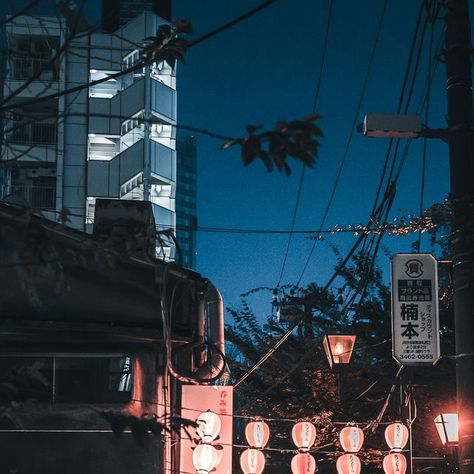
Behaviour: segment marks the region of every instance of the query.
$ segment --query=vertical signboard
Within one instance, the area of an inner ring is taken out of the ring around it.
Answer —
[[[393,257],[391,270],[392,280],[392,355],[401,365],[434,365],[440,357],[439,325],[438,288],[437,261],[431,254],[399,254]]]
[[[213,474],[232,474],[232,449],[233,401],[233,386],[212,386],[186,385],[182,386],[181,409],[181,417],[186,420],[197,421],[200,415],[208,411],[215,413],[220,419],[220,427],[218,435],[210,444],[217,448],[219,455],[219,460],[217,466],[212,471]],[[200,436],[196,429],[189,427],[181,429],[180,446],[180,468],[179,472],[192,473],[197,472],[193,463],[193,451],[199,442]],[[201,431],[205,430],[205,426],[201,426]]]

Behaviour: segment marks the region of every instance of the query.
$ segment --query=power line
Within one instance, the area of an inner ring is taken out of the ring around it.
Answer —
[[[324,226],[331,207],[338,187],[340,178],[346,161],[360,112],[360,110],[365,93],[376,52],[380,37],[387,7],[388,1],[385,0],[382,10],[377,29],[372,49],[369,57],[369,61],[363,81],[358,103],[356,109],[351,126],[351,130],[348,138],[342,158],[340,162],[336,178],[331,191],[329,199],[319,226],[322,230]],[[300,275],[297,282],[298,287],[307,269],[315,249],[318,240],[315,240],[311,248]]]
[[[382,200],[376,211],[372,212],[368,227],[375,222],[374,217],[380,214],[380,217],[385,208],[385,221],[392,206],[396,190],[395,183],[389,180],[387,186],[386,191]],[[363,234],[357,240],[341,263],[337,267],[332,276],[323,288],[323,292],[327,290],[337,277],[348,262],[361,242],[366,238]],[[399,105],[401,108],[401,102],[405,91],[413,55],[417,38],[423,10],[423,5],[422,4],[416,25],[414,37],[411,48],[404,81],[403,82]],[[284,376],[279,378],[266,392],[274,388],[298,368],[306,359],[312,351],[308,349],[303,355]],[[254,371],[270,357],[280,345],[279,340],[249,371]],[[286,341],[295,328],[297,326],[303,322],[304,314],[296,320],[282,337]],[[384,6],[376,38],[378,39],[381,30],[381,26],[387,4],[386,0]],[[391,146],[389,145],[384,168],[385,170],[388,160]],[[371,53],[374,54],[377,40]],[[359,101],[359,109],[362,101],[362,96]],[[311,347],[315,348],[314,342]],[[373,204],[375,209],[376,203]],[[379,185],[379,193],[381,185]],[[409,99],[412,99],[410,94]],[[376,249],[379,249],[377,244]],[[377,192],[376,201],[378,196]]]
[[[130,68],[126,69],[97,80],[68,89],[44,96],[38,97],[32,100],[22,102],[18,104],[3,105],[0,107],[0,111],[5,110],[11,110],[20,107],[24,107],[36,104],[45,101],[57,98],[95,86],[112,79],[116,79],[141,69],[147,65],[147,61],[142,60]],[[279,0],[267,0],[258,6],[219,27],[188,43],[186,49],[188,49],[199,44],[208,39],[215,36],[268,7]]]
[[[319,96],[327,52],[330,27],[332,14],[333,0],[329,0],[329,9],[326,24],[323,47],[323,53],[320,65],[318,77],[312,110],[315,115]],[[306,165],[303,164],[302,166],[295,204],[291,224],[291,231],[293,231],[295,226],[298,209],[305,175]],[[292,238],[292,233],[290,232],[286,247],[285,254],[277,285],[276,284],[277,289],[280,286],[290,249]]]

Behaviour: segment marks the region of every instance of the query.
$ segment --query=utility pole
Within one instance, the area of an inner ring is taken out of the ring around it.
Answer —
[[[456,359],[457,398],[460,423],[459,464],[461,474],[474,474],[474,172],[473,119],[470,30],[468,0],[444,0],[446,29],[445,43],[446,49],[447,90],[451,194],[453,209],[453,223],[452,232]]]

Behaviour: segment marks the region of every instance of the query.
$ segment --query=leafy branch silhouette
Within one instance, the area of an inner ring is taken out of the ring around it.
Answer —
[[[186,20],[178,20],[170,24],[166,24],[162,25],[158,28],[155,36],[148,37],[143,40],[144,47],[141,53],[142,62],[149,63],[152,61],[162,62],[163,61],[173,68],[177,60],[184,62],[184,56],[190,41],[183,38],[178,37],[179,34],[193,34],[192,24]]]
[[[222,146],[223,150],[238,144],[242,149],[242,159],[245,166],[260,158],[269,172],[275,169],[288,175],[292,172],[286,160],[291,157],[302,162],[307,166],[312,167],[316,161],[320,144],[318,138],[323,136],[322,129],[314,123],[320,119],[321,115],[311,115],[305,119],[290,121],[279,121],[275,130],[256,133],[262,126],[246,125],[248,136],[243,138],[231,139]]]

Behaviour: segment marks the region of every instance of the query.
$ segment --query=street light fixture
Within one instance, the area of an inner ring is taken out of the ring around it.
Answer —
[[[457,413],[442,413],[437,416],[434,420],[437,431],[443,445],[444,446],[456,446],[459,442],[459,421]]]
[[[331,368],[338,365],[345,365],[350,363],[351,358],[356,340],[356,335],[330,334],[325,334],[322,344],[329,364]]]

